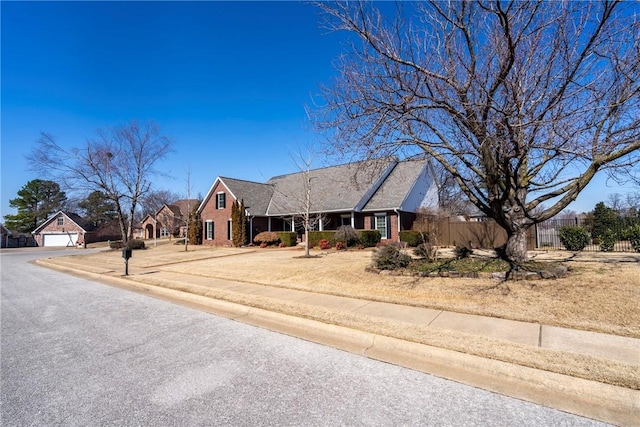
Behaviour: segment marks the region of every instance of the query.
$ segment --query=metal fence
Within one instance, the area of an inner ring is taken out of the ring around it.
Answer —
[[[536,248],[541,249],[565,249],[560,241],[559,236],[559,230],[564,226],[581,226],[591,233],[593,226],[593,218],[552,219],[545,221],[536,225]],[[640,217],[622,217],[611,226],[613,232],[618,236],[624,236],[624,230],[633,225],[640,224]],[[629,241],[620,239],[616,243],[614,247],[614,251],[622,252],[634,250]],[[591,239],[590,244],[585,247],[583,251],[600,251],[600,247],[598,239]]]

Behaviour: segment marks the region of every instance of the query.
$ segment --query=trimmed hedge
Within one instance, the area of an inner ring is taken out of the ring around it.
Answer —
[[[318,246],[318,242],[323,239],[325,239],[333,243],[334,239],[335,231],[310,231],[308,236],[309,240],[309,247],[314,247]]]
[[[377,230],[359,230],[359,240],[362,245],[366,247],[375,247],[381,240],[381,233]]]
[[[286,246],[296,246],[297,244],[297,233],[293,232],[277,232],[280,242]]]
[[[139,239],[133,239],[128,241],[126,245],[127,248],[134,250],[141,249],[145,249],[145,243],[143,240]],[[121,240],[113,240],[109,242],[109,245],[111,249],[121,249],[125,247],[122,242]]]
[[[399,232],[399,237],[401,242],[405,242],[408,246],[412,247],[416,247],[423,243],[424,243],[423,234],[417,231],[411,230],[404,230]]]
[[[587,230],[582,227],[578,226],[564,226],[559,229],[559,238],[566,250],[571,251],[581,251],[589,244],[590,236]]]
[[[277,245],[280,241],[280,239],[278,233],[274,232],[270,232],[266,231],[267,232],[262,232],[255,236],[254,238],[254,242],[259,244],[272,245]]]

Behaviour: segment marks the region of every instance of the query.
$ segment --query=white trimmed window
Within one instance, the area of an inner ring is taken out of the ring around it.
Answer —
[[[232,233],[232,221],[233,220],[229,219],[227,225],[227,240],[233,240]]]
[[[205,223],[205,236],[206,240],[213,240],[214,234],[214,224],[212,220],[207,220]]]
[[[375,217],[375,229],[379,231],[382,239],[386,239],[388,238],[387,215],[385,214],[376,214]]]
[[[216,208],[219,209],[225,209],[226,205],[226,194],[223,192],[216,194]]]
[[[57,226],[63,226],[64,224],[64,218],[62,217],[58,217],[57,220]]]

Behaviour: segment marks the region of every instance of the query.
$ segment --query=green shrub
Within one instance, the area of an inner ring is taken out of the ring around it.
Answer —
[[[285,246],[289,246],[289,247],[298,245],[297,244],[297,233],[293,232],[277,232],[277,234],[281,243]]]
[[[120,249],[124,246],[123,245],[121,240],[110,240],[109,243],[109,247],[112,249]]]
[[[422,243],[424,243],[423,233],[413,230],[404,230],[399,232],[399,238],[401,242],[405,242],[408,246],[413,247],[418,247]]]
[[[358,243],[359,239],[359,235],[353,227],[349,225],[344,225],[339,227],[336,231],[334,235],[334,242],[343,242],[347,247],[354,246]]]
[[[128,241],[126,247],[133,250],[141,249],[145,249],[145,243],[143,240],[139,239],[133,239]]]
[[[389,244],[376,249],[373,253],[372,257],[374,266],[379,269],[384,270],[392,270],[405,267],[409,264],[411,257],[402,253],[396,245]]]
[[[314,247],[318,246],[318,242],[323,239],[324,239],[330,242],[334,242],[334,237],[335,231],[309,231],[309,247]]]
[[[587,230],[580,226],[564,226],[559,229],[559,238],[562,244],[566,250],[577,252],[575,251],[581,251],[589,244],[590,236]]]
[[[601,232],[600,237],[600,251],[610,252],[614,250],[614,246],[618,239],[616,233],[610,229],[606,229]]]
[[[630,243],[632,247],[636,252],[640,252],[640,224],[636,224],[629,227],[625,230],[625,237]]]
[[[381,233],[377,230],[360,230],[359,233],[359,240],[361,244],[365,247],[375,247],[381,240]]]
[[[263,243],[265,246],[272,245],[277,245],[280,241],[280,237],[279,239],[278,233],[266,231],[260,233],[254,237],[254,242],[260,244],[261,248]]]
[[[473,253],[472,249],[466,246],[462,245],[459,245],[454,248],[455,259],[462,259],[470,257]]]

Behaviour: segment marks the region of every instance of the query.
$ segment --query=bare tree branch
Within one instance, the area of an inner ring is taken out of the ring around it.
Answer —
[[[604,171],[620,178],[640,161],[640,27],[636,3],[613,1],[595,2],[489,1],[447,2],[432,1],[403,3],[393,19],[383,14],[373,3],[361,1],[316,4],[325,14],[327,28],[353,33],[349,51],[336,63],[340,75],[331,86],[321,87],[324,103],[309,111],[316,126],[333,141],[329,150],[363,158],[426,153],[450,173],[471,202],[505,228],[509,237],[506,252],[511,261],[526,261],[525,235],[528,228],[553,216],[567,207],[596,175]]]

